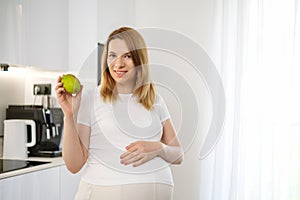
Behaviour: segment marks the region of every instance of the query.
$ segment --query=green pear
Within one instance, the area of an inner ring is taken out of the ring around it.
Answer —
[[[64,75],[63,76],[61,81],[63,84],[64,89],[65,87],[66,92],[70,93],[71,94],[77,94],[80,90],[81,86],[79,80],[76,78],[77,77],[71,74],[66,74]]]

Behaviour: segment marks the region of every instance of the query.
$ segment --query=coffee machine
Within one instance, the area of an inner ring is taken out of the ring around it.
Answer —
[[[29,119],[34,121],[36,126],[36,143],[33,147],[28,147],[28,156],[49,157],[56,157],[61,156],[62,151],[61,150],[61,144],[63,129],[63,111],[59,108],[44,108],[43,106],[35,105],[9,105],[6,111],[6,119]],[[30,134],[27,134],[27,141],[32,141],[31,134]],[[31,133],[31,127],[27,125],[27,132]]]

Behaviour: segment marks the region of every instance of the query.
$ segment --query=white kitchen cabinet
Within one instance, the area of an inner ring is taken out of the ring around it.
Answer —
[[[41,170],[21,175],[19,175],[3,179],[0,180],[0,199],[3,200],[66,200],[73,200],[78,188],[81,176],[81,171],[76,174],[72,174],[67,170],[65,165]]]
[[[91,0],[87,3],[84,1],[76,0],[0,0],[0,25],[1,29],[0,36],[0,62],[45,68],[46,69],[64,71],[78,71],[83,70],[92,71],[91,74],[96,81],[95,70],[85,69],[85,63],[89,64],[90,54],[96,50],[97,46],[97,42],[104,42],[111,31],[121,26],[135,26],[135,0],[117,1],[110,2],[103,0]],[[114,13],[114,18],[111,17],[111,13]]]
[[[26,66],[30,66],[39,67],[52,70],[66,70],[68,66],[68,0],[0,0],[0,23],[1,27],[0,38],[0,44],[1,48],[0,53],[0,62],[6,62],[10,64],[18,64]]]
[[[18,9],[21,2],[21,0],[1,0],[0,3],[0,25],[1,29],[0,34],[0,62],[3,63],[18,63],[20,60],[21,43],[20,30],[21,26],[20,22],[21,18],[20,13]]]
[[[0,180],[0,200],[39,200],[43,199],[44,200],[55,200],[59,199],[60,195],[60,167],[55,167],[53,168],[47,169],[34,172],[22,175],[12,177]]]
[[[67,69],[68,43],[68,0],[22,0],[22,25],[23,46],[22,50],[23,54],[22,60],[22,64],[29,66],[43,67],[56,70],[63,70]]]
[[[61,184],[60,191],[60,200],[73,200],[77,191],[79,184],[81,176],[81,171],[76,174],[73,174],[68,171],[66,167],[67,166],[61,166],[60,169],[60,186]]]

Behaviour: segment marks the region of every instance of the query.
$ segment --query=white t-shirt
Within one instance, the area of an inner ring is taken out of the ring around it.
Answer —
[[[166,106],[162,98],[157,93],[154,109],[149,111],[144,108],[142,104],[138,103],[137,98],[131,94],[119,94],[119,99],[113,103],[104,102],[100,96],[100,86],[93,91],[86,92],[82,94],[81,103],[78,115],[78,123],[88,126],[91,130],[90,137],[90,143],[88,148],[89,154],[85,170],[82,177],[85,182],[98,185],[117,185],[135,183],[161,183],[174,185],[172,176],[169,164],[160,157],[157,157],[137,167],[130,165],[124,165],[120,163],[120,156],[126,151],[125,147],[131,143],[137,141],[160,141],[162,136],[163,124],[170,116]]]

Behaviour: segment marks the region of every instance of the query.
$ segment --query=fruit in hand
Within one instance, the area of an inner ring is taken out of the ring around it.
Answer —
[[[80,84],[79,80],[74,75],[70,74],[65,74],[67,75],[63,75],[61,82],[63,83],[63,87],[65,88],[66,92],[70,93],[71,94],[77,94],[80,90],[81,87]]]

